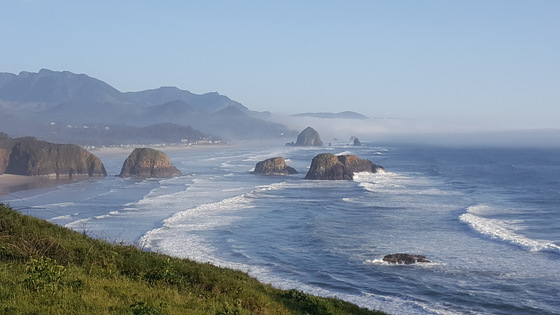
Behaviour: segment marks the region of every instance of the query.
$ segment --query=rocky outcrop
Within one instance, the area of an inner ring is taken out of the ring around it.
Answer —
[[[164,177],[169,177],[183,174],[171,162],[168,156],[164,152],[149,148],[135,148],[125,161],[119,175],[121,177],[139,177],[143,178]]]
[[[5,170],[6,170],[9,160],[9,153],[7,150],[1,149],[0,150],[0,175],[4,174]]]
[[[356,146],[360,146],[362,145],[359,139],[358,138],[354,138],[353,145]]]
[[[417,255],[401,253],[396,253],[398,254],[392,254],[384,256],[382,260],[389,263],[396,264],[406,264],[423,263],[427,263],[431,262],[430,260],[426,259],[426,257],[421,255]]]
[[[368,160],[362,159],[354,155],[343,155],[337,156],[330,153],[324,153],[318,155],[313,159],[309,170],[304,179],[327,180],[352,180],[355,172],[368,172],[375,173],[384,171],[383,167],[375,164]]]
[[[6,164],[5,173],[10,174],[20,175],[43,176],[61,178],[90,177],[98,177],[107,175],[104,165],[99,158],[79,146],[70,144],[56,144],[38,140],[34,138],[28,137],[29,138],[12,139],[10,145],[9,153],[8,160]]]
[[[317,131],[310,127],[308,127],[305,129],[298,135],[296,143],[290,142],[292,143],[288,143],[285,145],[292,146],[323,146],[323,143]]]
[[[274,157],[276,158],[271,158],[257,163],[253,172],[254,174],[277,175],[282,175],[297,174],[298,172],[293,168],[287,165],[285,159],[282,157]]]

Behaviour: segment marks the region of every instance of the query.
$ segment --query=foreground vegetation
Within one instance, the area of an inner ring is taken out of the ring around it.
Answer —
[[[0,314],[230,314],[381,314],[336,299],[315,297],[296,290],[280,290],[261,283],[242,272],[217,267],[140,250],[132,246],[110,244],[33,217],[25,216],[0,203]]]

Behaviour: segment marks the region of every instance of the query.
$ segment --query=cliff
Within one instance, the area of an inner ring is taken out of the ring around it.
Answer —
[[[149,148],[135,148],[125,161],[119,175],[121,177],[142,177],[146,178],[157,177],[169,177],[183,174],[171,162],[168,156],[164,152]]]
[[[7,150],[1,149],[0,150],[0,175],[4,174],[9,160],[9,153]]]
[[[285,159],[282,157],[274,157],[276,158],[271,158],[257,163],[253,172],[255,174],[276,175],[280,175],[297,174],[298,172],[293,168],[287,165]]]
[[[106,171],[103,164],[99,158],[79,146],[70,144],[56,144],[38,140],[33,137],[6,140],[2,144],[3,149],[0,153],[0,173],[2,173],[2,165],[5,165],[5,173],[17,175],[46,176],[60,178],[89,177],[106,176]]]
[[[305,179],[324,180],[352,180],[355,172],[369,172],[374,173],[384,171],[383,167],[375,164],[368,160],[360,158],[354,155],[343,155],[339,156],[329,153],[324,153],[316,156],[313,160]]]

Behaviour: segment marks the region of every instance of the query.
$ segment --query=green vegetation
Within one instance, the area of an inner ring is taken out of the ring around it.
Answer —
[[[0,203],[0,314],[381,314],[336,299],[315,297],[296,290],[280,290],[261,283],[242,272],[217,267],[140,250],[132,246],[110,244],[33,217],[25,216]]]

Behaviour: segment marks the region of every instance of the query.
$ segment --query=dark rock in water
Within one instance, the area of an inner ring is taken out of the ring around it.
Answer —
[[[382,260],[389,263],[398,264],[406,264],[423,263],[427,263],[431,262],[430,260],[426,259],[426,257],[421,255],[417,255],[401,253],[396,253],[398,254],[392,254],[384,256]]]
[[[103,164],[100,159],[93,154],[82,148],[76,145],[70,144],[57,144],[38,140],[32,137],[26,137],[15,139],[5,139],[1,144],[4,148],[0,154],[0,172],[4,168],[5,173],[17,175],[40,176],[62,178],[91,177],[101,177],[107,175]],[[6,151],[9,155],[6,161]]]
[[[290,146],[323,146],[323,143],[317,131],[310,127],[308,127],[305,129],[298,135],[296,143],[288,143],[285,145]]]
[[[355,146],[360,146],[362,145],[358,138],[355,138],[353,144]]]
[[[271,158],[257,163],[253,173],[256,174],[277,175],[281,175],[296,174],[299,173],[293,168],[287,165],[283,157],[274,157],[276,158]]]
[[[352,180],[355,172],[367,172],[376,173],[385,171],[382,166],[377,165],[368,160],[362,159],[354,155],[343,155],[339,156],[329,153],[324,153],[318,155],[313,159],[309,170],[304,179],[331,180]]]
[[[164,152],[149,148],[136,148],[128,157],[124,163],[119,176],[122,177],[139,177],[144,178],[165,177],[169,177],[183,174],[171,162],[168,156]]]

